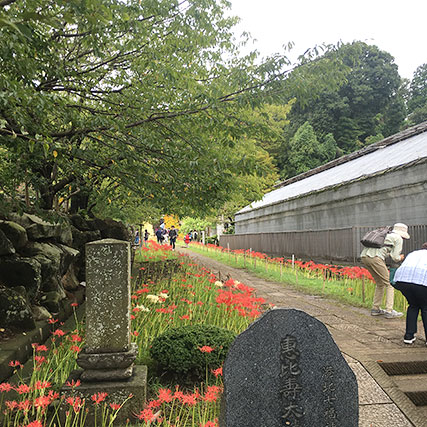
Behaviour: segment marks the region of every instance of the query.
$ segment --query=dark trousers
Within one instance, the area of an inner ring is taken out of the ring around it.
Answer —
[[[176,237],[172,237],[171,239],[170,237],[170,243],[172,247],[172,249],[175,249]]]
[[[426,337],[427,340],[427,286],[403,282],[396,282],[394,286],[397,289],[404,295],[408,302],[409,306],[407,311],[406,326],[406,333],[411,336],[417,332],[417,324],[418,314],[420,309]]]

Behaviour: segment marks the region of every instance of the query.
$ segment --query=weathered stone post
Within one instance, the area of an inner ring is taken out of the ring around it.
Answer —
[[[90,402],[90,396],[97,392],[108,392],[108,402],[122,404],[132,393],[133,397],[123,407],[120,411],[120,419],[130,418],[131,412],[135,413],[141,411],[146,395],[146,366],[133,366],[137,353],[137,346],[131,343],[130,316],[130,302],[131,298],[130,279],[130,243],[113,239],[105,239],[86,244],[86,342],[76,362],[83,369],[72,373],[70,379],[81,380],[81,385],[70,392],[65,386],[63,390],[69,395],[78,395]]]

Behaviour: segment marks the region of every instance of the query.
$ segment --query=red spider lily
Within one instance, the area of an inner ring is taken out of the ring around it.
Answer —
[[[81,349],[79,346],[75,345],[71,346],[70,348],[73,352],[78,353],[82,350]]]
[[[26,425],[25,427],[43,427],[43,425],[41,421],[36,420]]]
[[[121,405],[116,403],[110,403],[110,405],[108,406],[110,406],[112,410],[116,411],[120,409],[121,407]]]
[[[222,390],[221,389],[219,386],[211,385],[213,386],[208,386],[207,390],[203,399],[206,401],[213,402],[217,400]]]
[[[7,408],[11,411],[15,410],[14,409],[18,407],[18,403],[15,401],[5,401],[5,404]]]
[[[18,385],[20,386],[15,387],[15,389],[19,394],[23,394],[28,393],[32,391],[31,387],[25,384]]]
[[[76,382],[73,378],[73,380],[69,381],[66,382],[66,386],[73,387],[77,387],[81,385],[81,381],[80,380],[76,380]]]
[[[218,419],[213,420],[215,421],[208,421],[204,424],[200,424],[200,427],[218,427]]]
[[[51,383],[47,381],[37,381],[34,387],[35,387],[35,389],[39,390],[52,387],[51,386]]]
[[[170,389],[159,389],[158,392],[158,398],[161,402],[165,402],[167,403],[171,401],[172,401],[173,397],[172,392]]]
[[[155,418],[154,415],[153,411],[150,409],[143,409],[137,416],[139,420],[144,420],[142,421],[150,422]]]
[[[77,413],[78,413],[83,406],[85,402],[84,400],[83,400],[79,397],[68,397],[66,400],[67,403],[72,407],[74,412]]]
[[[59,319],[50,318],[49,320],[48,318],[48,323],[51,324],[53,324],[59,321]]]
[[[162,405],[162,401],[159,399],[157,400],[151,400],[146,406],[147,409],[157,408],[161,406]]]
[[[71,336],[71,341],[74,342],[80,342],[82,341],[82,337],[78,336],[80,335],[74,334],[72,335]]]
[[[217,377],[220,375],[222,376],[223,374],[223,368],[222,366],[214,370],[212,370],[212,371],[216,378]]]
[[[11,384],[7,383],[0,383],[0,392],[8,392],[12,390],[13,390],[13,386]]]
[[[185,405],[191,406],[195,406],[197,403],[197,395],[193,393],[194,394],[187,394],[182,396],[182,403]]]
[[[36,361],[39,366],[43,364],[43,363],[47,363],[47,360],[45,356],[36,356],[38,355],[34,356],[34,360]]]
[[[135,330],[135,331],[132,332],[132,333],[135,337],[139,336],[139,332]]]
[[[179,317],[181,320],[189,320],[190,318],[190,316],[188,315],[183,315]]]
[[[216,349],[209,346],[203,346],[198,349],[203,353],[210,353]]]
[[[51,403],[52,399],[51,397],[47,396],[38,396],[34,401],[34,405],[35,407],[39,407],[45,409]]]
[[[74,302],[70,304],[72,308],[73,307],[78,307],[79,304],[75,302]]]
[[[10,361],[8,365],[11,367],[20,367],[22,370],[23,366],[18,360],[14,360],[16,361]]]
[[[28,398],[27,400],[19,402],[18,405],[18,409],[24,411],[24,412],[28,412],[31,409],[32,405],[31,401]]]
[[[35,352],[39,352],[46,351],[44,352],[48,351],[48,348],[44,345],[40,345],[37,343],[33,343],[32,346]]]
[[[61,337],[65,335],[65,332],[64,331],[60,329],[56,329],[52,334],[58,337]]]
[[[99,404],[99,403],[103,402],[108,395],[108,393],[104,392],[100,392],[97,394],[95,394],[91,396],[91,398],[95,405]]]

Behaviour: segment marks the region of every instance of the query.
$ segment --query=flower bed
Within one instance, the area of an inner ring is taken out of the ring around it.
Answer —
[[[310,261],[306,262],[277,257],[270,257],[264,253],[242,249],[232,250],[211,244],[191,243],[190,249],[202,254],[216,259],[226,264],[251,271],[259,276],[293,285],[306,292],[325,295],[344,301],[353,305],[371,307],[375,288],[374,280],[367,269],[356,266],[341,266],[317,263]],[[406,300],[400,292],[395,292],[394,306],[395,310],[406,312],[407,306]]]
[[[220,282],[208,270],[188,261],[187,257],[180,256],[178,260],[179,270],[172,276],[162,280],[143,282],[138,274],[144,267],[135,262],[131,310],[132,326],[132,340],[138,344],[138,362],[152,366],[154,362],[150,359],[149,348],[151,341],[169,328],[185,325],[214,325],[240,334],[262,311],[265,301],[255,296],[253,289],[231,279],[224,283]],[[84,325],[76,321],[76,328],[67,332],[55,319],[51,319],[52,329],[51,343],[46,345],[33,344],[34,353],[29,372],[24,369],[19,361],[10,361],[17,373],[11,381],[0,384],[0,409],[3,415],[3,426],[39,427],[44,426],[85,426],[88,406],[95,405],[97,416],[96,426],[112,426],[121,406],[113,402],[106,403],[106,394],[101,390],[93,395],[89,403],[77,398],[68,398],[64,401],[59,392],[66,381],[71,370],[76,367],[75,359],[82,347],[84,339]],[[149,400],[132,421],[131,425],[193,426],[216,427],[219,414],[219,399],[222,389],[222,368],[218,367],[211,372],[203,383],[193,385],[191,390],[168,384],[162,384],[160,378],[150,377]],[[197,349],[204,354],[215,354],[216,348],[204,344]],[[61,420],[58,411],[59,403],[68,408],[65,421]],[[69,387],[79,387],[79,380],[65,385]],[[154,245],[155,251],[161,250],[168,260],[167,248],[158,249]],[[149,259],[149,251],[143,251]]]

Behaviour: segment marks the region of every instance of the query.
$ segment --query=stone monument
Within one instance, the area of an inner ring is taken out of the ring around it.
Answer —
[[[238,336],[230,348],[224,366],[224,391],[221,410],[220,427],[246,427],[251,426],[274,427],[358,427],[358,390],[355,375],[344,359],[326,327],[321,322],[302,311],[291,309],[274,309],[269,311]]]
[[[117,421],[124,418],[131,418],[131,413],[137,413],[142,409],[146,396],[146,380],[147,370],[145,366],[134,366],[137,353],[137,346],[131,343],[130,318],[130,243],[113,239],[105,239],[86,244],[86,336],[85,345],[78,357],[77,363],[83,370],[73,371],[68,381],[81,381],[81,385],[71,390],[64,386],[62,390],[66,395],[78,396],[90,402],[90,396],[98,392],[106,392],[108,396],[108,402],[120,404],[133,395],[126,403],[120,411]]]

